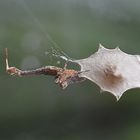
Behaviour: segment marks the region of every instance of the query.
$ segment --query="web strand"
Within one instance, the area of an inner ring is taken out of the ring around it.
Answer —
[[[26,0],[16,0],[16,2],[20,4],[20,5],[26,12],[34,22],[43,34],[47,40],[51,43],[53,47],[51,47],[51,54],[52,52],[53,56],[60,57],[62,59],[63,59],[62,55],[63,56],[69,60],[72,60],[66,53],[62,51],[58,45],[52,38],[48,32],[47,32],[45,28],[34,14],[30,8],[25,1]]]

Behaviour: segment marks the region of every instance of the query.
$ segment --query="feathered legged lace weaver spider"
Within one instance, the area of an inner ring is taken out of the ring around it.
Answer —
[[[67,67],[67,61],[65,64],[64,68],[62,68],[54,66],[45,66],[37,69],[29,70],[21,70],[15,67],[9,67],[8,56],[8,50],[6,47],[5,52],[6,69],[6,72],[11,75],[15,75],[20,77],[24,76],[28,76],[33,75],[31,76],[35,75],[33,76],[40,75],[50,75],[55,77],[55,83],[59,85],[62,89],[64,89],[70,84],[84,81],[86,79],[78,75],[82,72],[81,71],[77,71],[73,69],[69,69],[65,68]]]

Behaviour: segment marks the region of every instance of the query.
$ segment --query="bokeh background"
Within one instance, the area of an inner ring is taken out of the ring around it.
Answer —
[[[8,47],[9,53],[10,64],[19,68],[28,69],[37,68],[46,65],[64,66],[64,61],[51,55],[50,48],[56,48],[60,51],[64,51],[69,57],[77,59],[84,58],[95,52],[98,48],[98,44],[101,43],[108,48],[113,48],[118,46],[125,52],[133,54],[140,54],[140,0],[53,0],[0,0],[0,140],[119,140],[140,140],[140,89],[133,89],[126,92],[117,103],[116,100],[112,95],[106,92],[101,94],[99,87],[92,82],[88,81],[78,84],[71,85],[64,91],[54,84],[54,78],[48,76],[12,77],[5,73],[4,52],[4,48]],[[77,69],[73,64],[72,68]]]

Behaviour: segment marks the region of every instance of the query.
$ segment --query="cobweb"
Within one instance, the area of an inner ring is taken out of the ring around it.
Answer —
[[[34,22],[41,32],[46,39],[48,44],[49,44],[46,52],[45,53],[46,55],[50,55],[59,59],[63,59],[63,60],[68,62],[68,61],[70,62],[74,60],[75,59],[73,59],[66,54],[53,39],[50,35],[46,29],[43,25],[35,15],[31,9],[25,1],[26,0],[15,0],[16,2],[17,3],[18,3],[20,7],[24,9],[25,13],[26,12],[33,22]]]

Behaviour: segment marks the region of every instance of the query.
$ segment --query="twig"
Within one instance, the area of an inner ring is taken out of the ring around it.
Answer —
[[[66,69],[67,63],[65,64],[64,68],[62,68],[54,66],[47,66],[36,69],[30,70],[24,70],[24,71],[19,69],[15,67],[9,67],[8,56],[8,51],[6,47],[5,52],[6,68],[6,72],[11,75],[22,76],[39,75],[48,75],[55,76],[55,83],[59,84],[62,89],[65,89],[68,85],[76,82],[80,82],[85,80],[85,78],[78,77],[81,72],[71,69]]]

